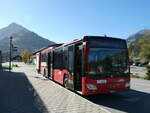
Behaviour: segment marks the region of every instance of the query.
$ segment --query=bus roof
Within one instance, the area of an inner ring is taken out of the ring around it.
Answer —
[[[87,41],[91,39],[95,39],[93,38],[97,39],[100,38],[98,39],[107,40],[119,40],[117,41],[121,40],[119,41],[125,41],[125,39],[111,37],[103,36],[84,36],[78,39],[73,40],[66,43],[57,44],[51,45],[47,47],[42,48],[37,51],[33,53],[33,55],[39,52],[44,51],[50,47],[55,47],[57,49],[61,47],[67,46],[73,44],[73,43],[77,43],[81,41]]]
[[[99,38],[104,39],[108,40],[106,39],[119,40],[123,40],[125,39],[111,37],[103,36],[84,36],[79,39],[76,39],[63,44],[62,45],[62,46],[66,46],[77,42],[84,41],[85,41],[92,38]]]
[[[45,47],[42,48],[32,53],[32,55],[35,55],[37,53],[47,49],[48,48],[53,47],[57,47],[62,45],[62,43],[60,44],[56,44]]]

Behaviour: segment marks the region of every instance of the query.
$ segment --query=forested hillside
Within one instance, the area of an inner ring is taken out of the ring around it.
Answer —
[[[135,59],[139,59],[140,61],[144,61],[145,62],[150,61],[150,35],[146,35],[129,44],[129,52],[130,58],[134,60]]]

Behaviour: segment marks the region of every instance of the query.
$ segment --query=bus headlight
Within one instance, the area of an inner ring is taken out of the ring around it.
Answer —
[[[130,82],[126,82],[128,83],[125,83],[125,87],[128,88],[130,87]]]
[[[95,85],[91,84],[86,84],[87,89],[93,91],[97,90],[97,87]]]

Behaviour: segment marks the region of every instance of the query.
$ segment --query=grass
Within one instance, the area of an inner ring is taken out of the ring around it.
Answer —
[[[12,64],[11,67],[20,67],[16,64]],[[9,65],[2,65],[2,67],[7,68],[9,68]]]
[[[150,66],[147,66],[147,72],[145,78],[148,80],[150,80]]]
[[[143,78],[138,75],[131,75],[132,78]]]
[[[150,75],[146,75],[144,79],[149,80],[150,80]]]
[[[30,63],[28,62],[24,64],[30,65],[33,65],[33,63]]]
[[[6,67],[6,68],[10,66],[6,65],[2,65],[2,67]]]
[[[146,76],[142,77],[138,75],[131,75],[132,78],[144,79],[145,80],[150,80],[150,76],[148,75],[144,75]]]
[[[138,78],[143,79],[145,78],[138,75],[131,75],[132,78]]]
[[[146,66],[147,73],[146,74],[144,77],[142,77],[136,74],[135,75],[131,74],[131,77],[134,78],[138,78],[148,80],[150,80],[150,66]]]
[[[16,64],[13,64],[12,67],[20,67]]]

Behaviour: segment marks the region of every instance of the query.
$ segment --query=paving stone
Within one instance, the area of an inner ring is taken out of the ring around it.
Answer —
[[[8,73],[3,72],[8,75],[2,78],[6,80],[10,79],[9,87],[6,88],[8,88],[7,93],[11,94],[10,95],[10,101],[12,102],[10,106],[4,105],[0,107],[4,107],[4,109],[0,109],[0,113],[92,113],[106,113],[106,111],[104,110],[99,106],[87,100],[81,96],[74,93],[66,89],[60,85],[52,81],[45,78],[41,75],[36,73],[36,72],[33,66],[29,66],[23,65],[19,68],[14,68],[12,73],[11,74],[7,72]],[[16,97],[15,96],[16,93],[20,93],[22,95],[17,94]],[[0,85],[6,86],[5,85],[7,84],[1,84],[0,82]],[[8,104],[7,102],[2,103],[1,101],[2,104]],[[12,89],[9,92],[9,88],[14,88]],[[16,85],[18,85],[16,89],[15,91],[15,88]],[[13,102],[15,101],[14,96],[17,102]],[[1,90],[3,90],[1,86],[0,86]],[[13,91],[14,90],[13,94],[10,93]],[[4,95],[0,95],[1,96],[6,96]],[[12,77],[13,81],[11,79]],[[1,111],[6,111],[4,112]]]

